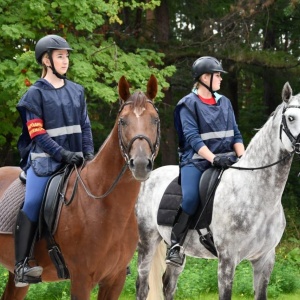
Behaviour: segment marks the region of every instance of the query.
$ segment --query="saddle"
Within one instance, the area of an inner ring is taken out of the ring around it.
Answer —
[[[218,255],[214,246],[212,233],[209,227],[212,217],[214,197],[215,191],[220,181],[222,174],[222,170],[212,167],[205,171],[201,177],[199,184],[200,204],[195,214],[191,218],[189,228],[197,231],[200,237],[200,242],[212,253],[216,256]],[[176,215],[181,208],[182,191],[178,181],[178,177],[176,177],[168,186],[165,191],[160,203],[157,216],[157,224],[165,226],[173,226]],[[207,233],[204,235],[201,233],[201,229],[206,229]]]

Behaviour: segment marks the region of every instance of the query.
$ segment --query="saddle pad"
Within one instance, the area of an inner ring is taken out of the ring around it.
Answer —
[[[18,212],[24,200],[25,194],[25,185],[21,182],[19,178],[11,184],[1,197],[0,202],[0,234],[12,234],[14,230],[15,225]]]
[[[160,203],[157,218],[157,224],[159,225],[172,226],[176,215],[178,210],[181,203],[182,195],[181,187],[178,183],[178,177],[176,177],[168,186],[165,191]]]
[[[178,183],[178,176],[169,184],[165,191],[160,203],[157,216],[157,224],[165,226],[173,226],[174,220],[181,203],[182,197],[182,192],[181,187]],[[189,227],[191,229],[201,229],[206,228],[210,225],[211,220],[213,201],[210,201],[206,206],[206,199],[202,199],[201,198],[202,202],[195,214],[191,217],[191,221]],[[201,208],[205,207],[205,211],[203,213]],[[199,218],[200,214],[201,216],[200,221]]]

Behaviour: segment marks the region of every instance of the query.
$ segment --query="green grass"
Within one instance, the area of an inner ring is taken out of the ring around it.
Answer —
[[[218,299],[217,278],[217,260],[209,260],[187,257],[187,263],[184,271],[179,278],[177,291],[176,292],[175,300],[207,300]],[[268,298],[282,300],[300,300],[300,248],[295,248],[287,252],[283,249],[278,253],[268,289]],[[232,300],[243,300],[254,299],[252,286],[253,282],[252,268],[250,262],[244,261],[236,269],[233,287],[233,295]],[[132,275],[127,277],[125,286],[120,300],[135,300],[135,282],[137,274],[136,265],[136,255],[131,263]]]
[[[186,267],[179,279],[175,300],[212,300],[218,299],[217,280],[217,260],[208,260],[188,257]],[[279,252],[276,258],[276,263],[273,271],[268,289],[268,293],[269,299],[288,300],[300,300],[300,248],[295,248],[286,253],[284,249]],[[49,283],[43,283],[36,285],[32,285],[29,290],[26,300],[69,300],[69,288],[70,284],[67,280],[66,282]],[[252,289],[252,269],[250,263],[245,261],[240,264],[236,270],[233,288],[233,296],[232,300],[242,300],[254,299]],[[137,274],[137,257],[136,253],[131,263],[131,275],[127,276],[125,285],[120,300],[135,300],[135,282]],[[7,277],[7,273],[4,269],[0,267],[0,292],[2,295]],[[91,300],[97,300],[97,288],[94,288],[92,295]]]

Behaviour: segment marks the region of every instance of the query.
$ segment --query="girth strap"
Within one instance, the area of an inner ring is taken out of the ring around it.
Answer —
[[[56,268],[58,278],[63,279],[69,279],[70,277],[69,271],[66,265],[62,254],[58,244],[55,242],[54,238],[47,228],[45,231],[45,237],[47,242],[47,246],[48,252],[52,262]]]

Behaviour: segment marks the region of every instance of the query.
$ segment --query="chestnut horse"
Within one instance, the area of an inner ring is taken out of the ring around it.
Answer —
[[[147,85],[147,92],[137,91],[130,95],[129,84],[123,75],[119,82],[119,93],[121,105],[115,124],[111,132],[93,160],[87,163],[81,172],[73,172],[67,187],[66,199],[70,199],[71,194],[76,177],[79,177],[79,184],[74,198],[70,206],[63,205],[54,238],[60,247],[70,274],[71,288],[71,299],[90,300],[90,292],[98,283],[99,287],[98,299],[118,299],[124,285],[126,277],[126,268],[133,256],[137,246],[138,238],[138,231],[135,213],[135,205],[141,182],[147,180],[153,168],[154,160],[159,149],[160,129],[160,122],[157,110],[152,102],[157,94],[157,80],[152,74]],[[29,286],[16,288],[14,284],[14,239],[12,234],[0,234],[0,262],[9,272],[9,276],[2,300],[20,300],[25,298]],[[42,281],[58,281],[57,272],[48,255],[45,239],[40,239],[35,246],[34,255],[39,265],[43,267]],[[10,184],[19,177],[20,169],[15,167],[2,167],[0,171],[0,197]]]

